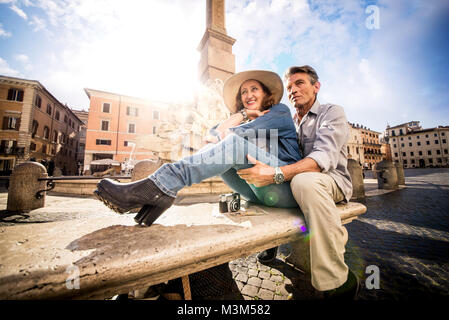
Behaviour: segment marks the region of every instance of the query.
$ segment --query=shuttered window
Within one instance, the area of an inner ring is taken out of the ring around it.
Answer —
[[[18,101],[22,102],[23,101],[24,91],[20,89],[12,88],[11,87],[8,91],[8,93],[7,100],[14,101]]]

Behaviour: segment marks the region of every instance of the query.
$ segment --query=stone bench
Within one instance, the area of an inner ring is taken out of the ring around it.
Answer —
[[[120,293],[126,293],[177,278],[188,280],[188,275],[279,245],[294,241],[303,242],[305,221],[298,209],[286,209],[252,206],[243,215],[219,215],[217,203],[204,203],[185,206],[173,206],[150,227],[136,226],[133,220],[134,215],[116,215],[95,199],[66,198],[64,202],[53,203],[49,200],[47,206],[38,210],[47,213],[84,211],[93,215],[72,220],[43,223],[32,223],[0,227],[0,299],[104,299]],[[367,210],[363,204],[351,203],[338,206],[343,224],[348,223]],[[307,271],[307,257],[301,267]],[[187,289],[184,298],[189,299],[189,293]]]

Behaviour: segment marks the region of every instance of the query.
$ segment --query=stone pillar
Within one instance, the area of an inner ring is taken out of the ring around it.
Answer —
[[[372,165],[372,170],[373,178],[376,179],[377,179],[377,170],[376,172],[377,168],[377,164],[376,163]]]
[[[142,160],[137,162],[134,166],[131,176],[131,181],[135,181],[140,180],[147,177],[159,168],[162,164],[163,163],[159,161],[149,160]]]
[[[199,78],[202,83],[206,83],[208,79],[212,80],[219,79],[224,81],[230,76],[235,73],[235,57],[232,53],[232,47],[236,40],[227,35],[225,27],[225,0],[207,0],[206,5],[206,30],[197,50],[201,52],[201,57],[199,65]]]
[[[398,184],[399,185],[405,185],[405,179],[403,166],[398,162],[395,162],[394,164],[397,172]]]
[[[378,185],[378,189],[384,189],[393,190],[398,188],[398,182],[397,173],[396,169],[394,165],[391,161],[383,160],[377,164],[377,173]]]
[[[8,193],[7,208],[8,211],[27,211],[44,207],[45,203],[45,192],[43,193],[43,197],[39,199],[36,198],[36,193],[41,190],[47,189],[47,181],[38,181],[38,178],[47,178],[47,173],[45,168],[42,164],[35,162],[25,162],[15,167],[11,175]]]
[[[362,167],[358,164],[358,162],[352,159],[348,159],[348,163],[347,167],[351,177],[353,189],[353,192],[352,199],[358,199],[363,198],[365,197],[364,184],[362,171]]]

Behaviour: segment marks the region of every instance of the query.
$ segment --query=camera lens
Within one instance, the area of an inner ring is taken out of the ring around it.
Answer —
[[[235,212],[239,210],[240,208],[240,201],[236,199],[234,200],[232,200],[229,205],[229,208],[231,212]]]

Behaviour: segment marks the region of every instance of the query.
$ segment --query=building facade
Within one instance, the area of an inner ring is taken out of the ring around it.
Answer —
[[[88,118],[89,114],[88,111],[82,110],[73,110],[72,108],[73,113],[84,123],[80,126],[79,137],[79,143],[78,148],[76,152],[76,160],[78,168],[78,173],[79,175],[83,174],[84,163],[84,159],[86,140],[87,127],[88,123]]]
[[[357,126],[348,122],[348,124],[350,135],[349,139],[347,143],[348,158],[351,159],[355,160],[361,165],[365,164],[364,152],[361,133],[360,129],[356,127]]]
[[[406,168],[442,167],[449,167],[449,126],[439,126],[435,128],[422,129],[419,121],[413,121],[392,127],[387,127],[386,132],[391,149],[393,161],[399,162]]]
[[[84,161],[84,171],[92,171],[90,164],[93,160],[110,159],[116,160],[121,163],[128,161],[133,156],[136,160],[157,159],[154,150],[146,145],[142,149],[139,145],[133,152],[133,144],[138,143],[138,138],[143,136],[150,137],[156,134],[164,121],[168,116],[169,106],[161,102],[154,102],[138,98],[92,89],[84,89],[90,100],[90,106],[88,115]],[[156,150],[160,146],[154,146]]]
[[[381,161],[387,157],[386,153],[383,153],[381,148],[382,146],[379,137],[380,133],[372,130],[363,126],[356,124],[348,123],[350,128],[350,138],[348,142],[348,153],[351,158],[358,161],[364,169],[371,169],[373,165]]]
[[[0,76],[0,116],[2,120],[2,127],[0,131],[1,146],[0,151],[0,170],[2,175],[8,175],[16,165],[26,161],[33,160],[45,164],[51,175],[58,168],[62,174],[73,175],[77,174],[76,151],[79,145],[79,133],[82,122],[67,106],[60,103],[39,81],[22,79],[12,77]]]

